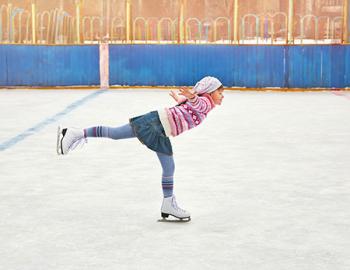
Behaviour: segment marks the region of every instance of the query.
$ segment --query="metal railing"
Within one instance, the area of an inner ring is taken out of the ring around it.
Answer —
[[[113,17],[115,18],[112,18],[110,31],[110,41],[113,42],[121,42],[126,40],[125,21],[123,18],[117,17]]]
[[[225,39],[222,35],[221,38],[222,41],[227,40],[227,41],[231,40],[231,23],[230,18],[224,17],[216,17],[213,24],[214,40],[215,43],[218,39],[218,25],[220,21],[224,21],[224,26],[226,23],[226,31],[222,31],[221,33],[225,34],[226,32],[227,36]]]
[[[101,17],[97,16],[84,16],[82,20],[82,31],[83,41],[88,40],[92,41],[96,40],[100,40],[103,36],[103,21]],[[87,25],[87,21],[88,23],[88,28]]]
[[[283,44],[294,43],[298,44],[311,43],[339,43],[348,42],[346,35],[348,26],[346,22],[347,14],[343,16],[317,16],[313,14],[299,15],[293,15],[292,30],[289,30],[289,14],[285,12],[258,14],[251,13],[241,14],[236,23],[232,18],[223,16],[202,19],[191,17],[182,19],[166,17],[145,17],[139,16],[132,19],[129,6],[127,17],[113,17],[107,20],[100,16],[80,16],[80,1],[76,8],[76,13],[72,15],[62,9],[56,8],[37,13],[34,5],[31,10],[25,10],[9,4],[0,6],[0,43],[65,44],[80,44],[104,42],[117,43],[217,43],[226,44],[230,43],[251,44]],[[109,22],[108,33],[105,32],[105,23]]]

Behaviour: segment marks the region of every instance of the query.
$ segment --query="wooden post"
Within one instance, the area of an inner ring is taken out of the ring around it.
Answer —
[[[36,6],[35,1],[32,1],[31,6],[31,14],[32,30],[32,43],[35,44],[36,44]]]
[[[99,45],[100,59],[100,88],[103,89],[108,89],[109,87],[109,44],[107,43],[102,43]]]
[[[293,44],[294,42],[294,8],[294,0],[289,0],[289,4],[288,21],[288,31],[287,40],[287,44]]]
[[[238,33],[239,25],[238,15],[239,5],[239,0],[234,0],[234,16],[233,20],[234,34],[234,43],[237,44],[239,43],[239,37]]]

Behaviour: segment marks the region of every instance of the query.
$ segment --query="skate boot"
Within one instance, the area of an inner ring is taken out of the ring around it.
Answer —
[[[61,129],[60,125],[58,128],[57,135],[57,154],[60,155],[64,155],[68,154],[69,151],[74,150],[77,146],[82,145],[87,142],[87,140],[84,136],[84,131],[79,129],[71,128],[65,128]]]
[[[174,195],[170,197],[168,197],[163,199],[163,201],[161,209],[161,215],[163,219],[158,221],[171,221],[186,222],[191,220],[190,215],[190,213],[178,207],[175,196]],[[174,217],[178,220],[174,220],[166,219],[170,216],[169,215]]]

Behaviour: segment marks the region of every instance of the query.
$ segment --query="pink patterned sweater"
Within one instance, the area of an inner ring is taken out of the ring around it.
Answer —
[[[165,108],[165,111],[159,111],[160,119],[164,128],[165,132],[167,136],[176,136],[182,133],[187,130],[191,129],[201,124],[206,117],[209,111],[210,111],[216,106],[209,94],[204,94],[196,97],[194,99],[190,100],[185,99],[184,102],[170,108]]]

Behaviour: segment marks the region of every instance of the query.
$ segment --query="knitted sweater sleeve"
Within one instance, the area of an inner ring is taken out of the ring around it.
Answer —
[[[212,99],[209,95],[205,94],[201,96],[196,96],[192,99],[190,100],[188,100],[191,104],[194,109],[202,113],[207,114],[210,110],[214,108],[215,105],[214,104]]]

